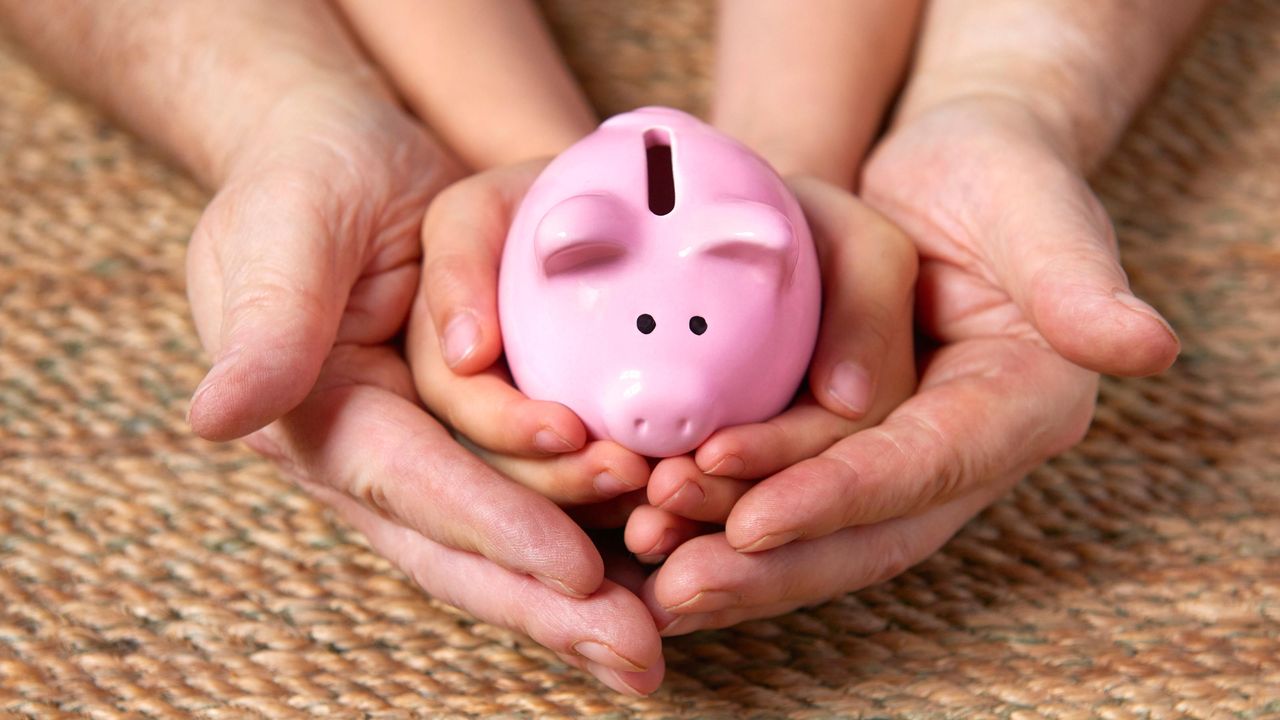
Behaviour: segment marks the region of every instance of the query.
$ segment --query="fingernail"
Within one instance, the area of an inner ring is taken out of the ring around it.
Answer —
[[[737,455],[730,453],[722,456],[709,468],[703,470],[706,474],[734,478],[741,478],[746,472],[745,462]]]
[[[442,336],[444,360],[451,367],[455,367],[473,353],[478,345],[480,332],[473,312],[462,310],[455,313],[446,323]]]
[[[802,531],[787,531],[787,532],[768,534],[745,546],[736,548],[740,552],[747,553],[754,552],[758,552],[771,549],[784,545],[797,539],[802,536]]]
[[[680,612],[684,613],[695,612],[701,613],[718,611],[741,604],[741,595],[735,592],[728,591],[709,590],[699,592],[689,599],[676,605],[665,608],[668,612]]]
[[[539,450],[549,453],[561,453],[574,450],[575,448],[572,443],[549,427],[540,429],[535,433],[534,440],[534,444]]]
[[[230,351],[219,355],[213,363],[209,371],[193,392],[188,409],[188,421],[190,416],[190,408],[195,405],[204,394],[230,372],[235,365],[237,360],[243,349],[242,347],[236,347]]]
[[[866,412],[870,404],[871,384],[869,375],[864,368],[853,362],[845,360],[839,363],[833,370],[828,381],[828,393],[832,398],[855,414],[860,416]]]
[[[678,536],[675,530],[668,528],[663,531],[658,541],[646,552],[638,555],[653,557],[665,557],[665,555],[675,548],[678,543]]]
[[[634,697],[643,697],[645,695],[627,683],[618,671],[588,660],[586,664],[588,671],[604,684],[617,692]]]
[[[559,580],[546,576],[535,573],[531,573],[532,577],[559,593],[572,597],[580,599],[588,597],[588,595],[575,591]]]
[[[614,497],[630,491],[634,489],[631,485],[626,484],[621,478],[607,470],[597,474],[593,480],[593,485],[598,494],[607,497]]]
[[[706,494],[699,484],[691,480],[686,480],[679,489],[658,506],[664,509],[670,509],[678,506],[685,510],[694,510],[701,507],[706,502]]]
[[[588,660],[610,668],[634,672],[643,672],[646,668],[638,665],[619,654],[607,645],[595,641],[585,640],[572,645],[574,651]]]
[[[694,615],[682,615],[666,625],[659,632],[660,636],[667,637],[673,636],[698,629]]]
[[[1119,303],[1133,311],[1158,321],[1174,339],[1178,340],[1177,334],[1165,318],[1150,305],[1126,290],[1118,289],[1113,292],[1113,298]]]

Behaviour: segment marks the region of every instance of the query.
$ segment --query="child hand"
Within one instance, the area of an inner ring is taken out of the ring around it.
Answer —
[[[914,390],[916,379],[912,349],[912,303],[917,257],[912,243],[894,226],[845,191],[813,178],[796,178],[790,183],[803,207],[818,251],[823,278],[823,318],[807,387],[792,407],[766,422],[724,428],[707,439],[693,455],[664,459],[654,468],[646,491],[650,505],[639,507],[627,521],[626,546],[644,560],[658,561],[686,540],[702,532],[704,523],[725,523],[736,502],[761,480],[823,452],[845,436],[878,423]],[[787,498],[784,487],[775,497],[778,504],[798,504],[799,498]]]
[[[409,326],[407,347],[418,391],[431,412],[473,443],[482,459],[508,476],[563,505],[582,505],[610,500],[645,487],[650,470],[646,459],[610,441],[587,442],[586,428],[572,411],[558,403],[528,399],[515,386],[500,359],[501,343],[497,313],[497,279],[499,262],[512,216],[546,161],[536,161],[479,173],[448,188],[433,201],[423,224],[423,274]],[[640,503],[637,496],[621,502],[628,507]]]

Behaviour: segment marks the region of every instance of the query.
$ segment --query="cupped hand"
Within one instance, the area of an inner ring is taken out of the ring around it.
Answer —
[[[1108,218],[1080,173],[1033,112],[1009,96],[964,96],[902,118],[875,150],[863,173],[865,199],[912,235],[921,255],[917,309],[918,324],[939,346],[924,356],[919,391],[877,426],[849,436],[815,458],[785,469],[748,490],[731,510],[724,534],[700,536],[677,548],[643,592],[665,635],[722,626],[825,600],[892,576],[925,558],[1030,469],[1081,439],[1092,417],[1098,372],[1138,376],[1164,370],[1175,358],[1179,343],[1164,319],[1130,292]]]
[[[509,226],[521,200],[547,161],[534,161],[481,172],[451,186],[432,202],[423,225],[423,275],[408,329],[407,348],[418,391],[429,409],[475,446],[475,452],[493,467],[560,504],[577,506],[598,524],[617,514],[602,506],[596,513],[591,506],[611,501],[635,505],[626,496],[645,487],[651,469],[644,458],[611,441],[588,441],[585,426],[571,410],[558,403],[528,399],[515,386],[501,358],[502,347],[497,306],[498,269]]]
[[[700,523],[724,523],[736,502],[760,480],[819,454],[854,432],[875,425],[913,392],[916,382],[913,348],[912,304],[917,263],[915,247],[898,228],[839,187],[812,178],[796,177],[789,182],[804,210],[819,255],[823,286],[823,318],[806,388],[793,405],[777,417],[761,422],[718,430],[690,456],[661,460],[651,474],[647,495],[651,506],[639,509],[626,527],[627,546],[647,561],[660,560],[682,542],[708,529]]]
[[[249,434],[247,441],[367,535],[377,551],[389,558],[430,593],[491,623],[520,630],[623,692],[650,692],[663,673],[659,640],[650,615],[634,594],[605,579],[602,558],[584,531],[549,500],[501,475],[456,442],[447,430],[417,404],[413,378],[395,339],[406,321],[420,274],[419,226],[429,200],[458,174],[427,132],[385,96],[325,86],[305,86],[282,99],[233,162],[227,180],[199,222],[188,255],[189,292],[200,337],[216,361],[191,402],[190,421],[201,436],[221,440]]]

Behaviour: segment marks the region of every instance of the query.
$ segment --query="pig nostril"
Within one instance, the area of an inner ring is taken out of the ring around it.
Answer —
[[[638,316],[636,323],[639,330],[645,335],[652,333],[656,327],[656,320],[649,314],[645,313]]]
[[[678,424],[681,434],[688,435],[691,431],[692,427],[692,423],[688,418],[683,418],[678,421]]]
[[[636,418],[633,423],[634,429],[639,433],[643,433],[646,431],[648,424],[646,419],[640,418]]]

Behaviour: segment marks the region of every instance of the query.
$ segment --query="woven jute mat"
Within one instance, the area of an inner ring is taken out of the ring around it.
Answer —
[[[1280,4],[1239,0],[1222,7],[1096,181],[1117,224],[1132,282],[1177,326],[1186,348],[1175,368],[1158,378],[1104,382],[1096,421],[1085,443],[1037,471],[927,562],[890,582],[806,611],[667,642],[668,681],[651,699],[617,696],[523,637],[478,622],[428,599],[339,522],[243,447],[194,440],[183,420],[188,396],[204,369],[183,293],[184,246],[207,196],[130,136],[42,80],[8,47],[0,47],[0,712],[36,717],[566,716],[600,714],[643,717],[1280,717]],[[556,32],[602,113],[649,103],[705,108],[712,17],[709,5],[554,1],[547,6]]]

